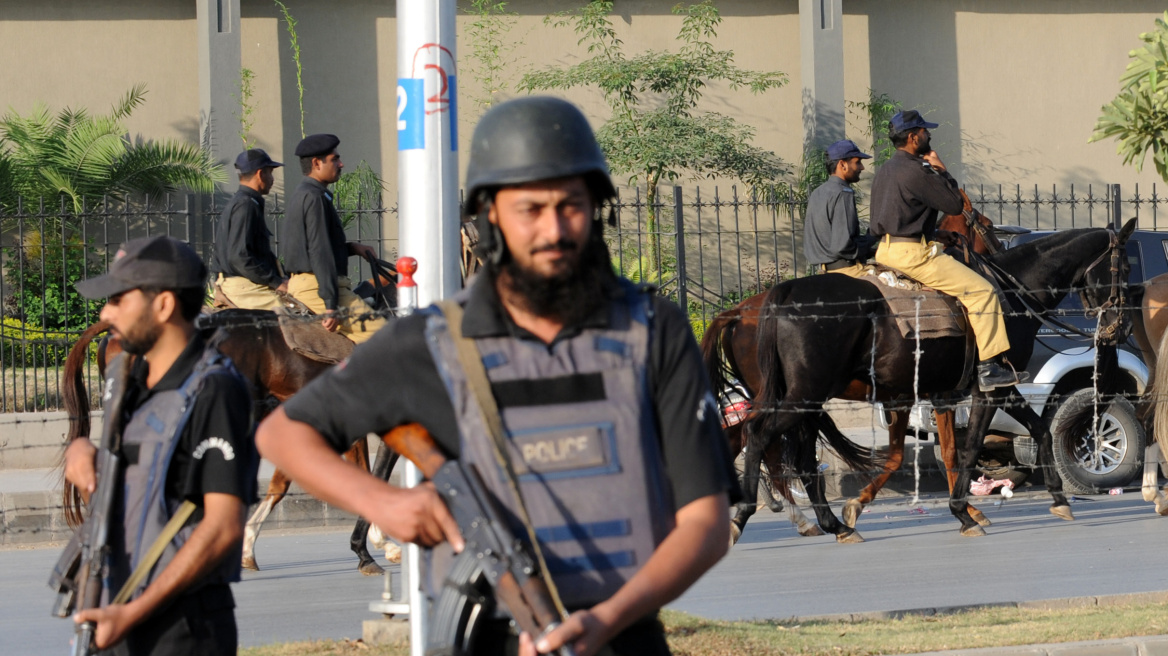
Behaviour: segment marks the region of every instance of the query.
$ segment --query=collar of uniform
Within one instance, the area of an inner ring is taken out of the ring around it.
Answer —
[[[465,337],[476,338],[504,336],[510,335],[521,339],[538,340],[535,336],[515,323],[505,310],[488,273],[484,271],[474,277],[464,311],[462,330]],[[586,328],[605,328],[609,326],[610,320],[607,304],[600,307],[578,325],[564,327],[553,341],[574,337]],[[623,288],[614,283],[606,286],[606,296],[611,299],[623,294]]]
[[[909,154],[906,150],[896,149],[891,157],[903,159],[907,159],[912,161],[923,162],[923,160],[920,156]]]
[[[325,184],[309,176],[305,176],[301,184],[306,185],[324,194],[329,194],[328,185]]]
[[[257,191],[247,186],[241,185],[237,193],[239,193],[253,200],[257,201],[261,206],[264,202],[264,196]]]
[[[206,344],[205,339],[200,332],[196,331],[193,337],[176,360],[155,386],[147,390],[148,394],[171,390],[179,388],[188,377],[201,358]],[[134,365],[133,374],[136,383],[146,390],[146,380],[148,369],[144,359],[140,358]]]
[[[827,183],[836,185],[835,186],[848,191],[853,191],[851,185],[839,177],[834,175],[830,175]]]

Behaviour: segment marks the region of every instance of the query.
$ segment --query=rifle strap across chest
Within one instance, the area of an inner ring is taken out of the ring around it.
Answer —
[[[193,502],[187,500],[182,503],[177,511],[164,527],[149,549],[141,558],[138,565],[131,574],[111,603],[116,604],[123,604],[128,602],[134,591],[148,575],[169,544],[186,523],[197,507]]]
[[[448,333],[456,347],[459,361],[464,371],[468,386],[482,412],[484,423],[491,438],[497,462],[505,473],[506,481],[514,496],[519,516],[527,532],[543,578],[558,613],[566,619],[568,615],[549,570],[520,490],[517,477],[510,455],[499,409],[491,389],[489,379],[478,349],[473,339],[464,337],[461,331],[463,309],[456,301],[448,299],[436,303],[446,319]]]

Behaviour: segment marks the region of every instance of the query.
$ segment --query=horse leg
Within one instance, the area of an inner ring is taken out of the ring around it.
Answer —
[[[736,506],[735,513],[731,520],[731,547],[735,544],[741,536],[747,522],[756,510],[758,493],[759,480],[761,472],[762,456],[765,446],[762,437],[754,435],[748,430],[744,430],[746,445],[744,456],[744,467],[740,483],[744,497]]]
[[[938,429],[938,443],[941,448],[943,463],[945,467],[948,486],[951,497],[955,486],[956,477],[955,420],[955,411],[951,409],[946,411],[935,410],[935,417]],[[990,526],[992,522],[978,509],[971,504],[967,504],[967,509],[971,517],[982,527]]]
[[[359,559],[359,571],[365,576],[375,576],[383,574],[384,570],[379,566],[369,552],[367,546],[367,537],[369,533],[370,525],[367,519],[359,515],[350,542],[351,548]],[[381,443],[371,473],[382,481],[387,481],[398,458],[398,454],[388,449],[385,445]],[[392,563],[400,563],[400,547],[396,553],[396,561],[392,556],[391,550],[387,550],[387,560]]]
[[[818,435],[816,426],[808,421],[803,421],[797,429],[800,434],[796,447],[797,469],[802,482],[810,500],[820,528],[827,533],[835,534],[838,543],[858,543],[864,541],[858,532],[839,521],[832,511],[826,497],[825,480],[815,455],[815,447]]]
[[[1146,447],[1144,463],[1144,471],[1142,483],[1142,495],[1145,502],[1151,502],[1155,501],[1159,495],[1158,484],[1158,469],[1160,457],[1160,449],[1158,444],[1154,443]]]
[[[985,531],[971,516],[968,510],[968,497],[973,468],[983,445],[984,437],[996,408],[992,403],[994,395],[980,392],[975,388],[972,398],[973,405],[968,427],[961,435],[955,434],[956,451],[955,464],[957,470],[951,491],[949,506],[952,513],[961,523],[961,534],[968,537],[985,536]]]
[[[850,499],[845,503],[842,513],[844,523],[849,527],[854,528],[864,507],[873,501],[878,492],[882,489],[892,474],[899,470],[903,460],[904,444],[910,414],[908,410],[893,410],[892,415],[892,421],[889,427],[889,455],[880,474],[874,479],[862,490],[858,498]]]
[[[1046,486],[1054,501],[1049,510],[1054,515],[1062,519],[1069,521],[1074,519],[1069,503],[1064,493],[1062,480],[1054,463],[1053,454],[1053,439],[1048,425],[1034,411],[1026,400],[1015,387],[1010,387],[1006,400],[1006,412],[1025,426],[1032,436],[1037,436],[1039,447],[1039,462],[1043,467]]]
[[[788,499],[785,504],[789,521],[796,527],[798,533],[802,536],[808,537],[824,535],[823,529],[809,519],[792,499]],[[765,455],[769,485],[764,486],[764,492],[768,492],[780,486],[784,489],[789,489],[784,480],[779,482],[779,477],[784,475],[781,457],[778,447],[781,443],[774,443]],[[776,503],[781,503],[781,499],[776,499]]]
[[[263,523],[277,503],[284,498],[290,488],[291,480],[278,468],[272,475],[265,498],[258,506],[249,519],[246,525],[243,543],[242,566],[246,569],[258,571],[259,569],[254,553],[254,546]]]

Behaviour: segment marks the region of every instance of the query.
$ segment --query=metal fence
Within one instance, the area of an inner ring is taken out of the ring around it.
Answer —
[[[118,246],[128,239],[164,233],[189,242],[206,259],[212,251],[214,222],[221,210],[222,199],[179,194],[156,200],[105,201],[76,213],[63,204],[38,202],[0,213],[0,412],[46,411],[60,409],[58,383],[66,352],[85,326],[96,318],[101,304],[82,300],[71,287],[75,281],[104,272]],[[615,208],[616,225],[605,229],[615,267],[632,279],[657,285],[662,293],[686,309],[697,335],[717,312],[784,279],[808,274],[802,251],[803,198],[745,191],[738,188],[663,187],[651,198],[644,188],[625,189]],[[1153,187],[1147,191],[1134,186],[1127,196],[1119,185],[1056,186],[980,185],[966,188],[973,205],[997,224],[1043,229],[1101,227],[1135,215],[1142,229],[1161,230],[1161,210],[1168,201]],[[353,208],[340,207],[350,239],[375,246],[384,260],[397,256],[397,238],[386,231],[397,211],[374,199]],[[282,199],[274,195],[267,202],[267,219],[278,249],[283,223]],[[364,263],[354,260],[357,277],[368,275]],[[96,369],[91,366],[86,373],[91,386],[96,385]],[[866,215],[866,200],[861,196],[861,217]]]

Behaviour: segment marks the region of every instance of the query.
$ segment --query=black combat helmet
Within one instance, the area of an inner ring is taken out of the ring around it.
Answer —
[[[498,187],[578,175],[585,175],[598,202],[615,198],[616,192],[610,178],[607,163],[591,128],[581,111],[569,102],[548,95],[515,99],[493,107],[480,120],[474,131],[466,180],[466,215],[479,217],[480,252],[497,260],[502,254],[502,241],[487,221],[490,192]]]

